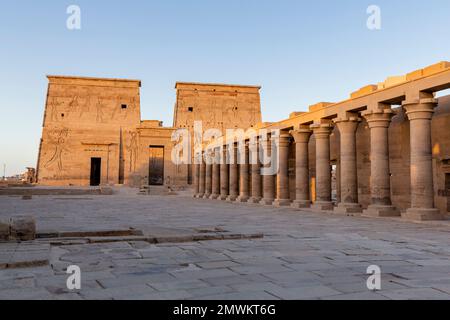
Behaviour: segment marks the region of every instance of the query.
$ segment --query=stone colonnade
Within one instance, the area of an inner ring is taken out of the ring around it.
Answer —
[[[307,124],[301,124],[289,130],[282,130],[274,143],[270,137],[259,142],[247,141],[241,155],[237,143],[206,151],[195,164],[194,189],[196,198],[207,198],[276,206],[289,206],[296,208],[331,211],[338,214],[378,217],[400,216],[400,212],[392,205],[390,188],[389,147],[388,131],[393,115],[390,105],[377,104],[362,112],[347,112],[332,119],[323,119]],[[435,220],[443,218],[439,211],[434,205],[431,133],[431,120],[437,101],[429,97],[411,101],[404,101],[402,105],[410,122],[411,166],[411,207],[402,216],[414,220]],[[358,176],[356,158],[356,133],[358,125],[362,118],[366,119],[370,132],[370,176],[371,204],[364,211],[358,201]],[[340,142],[340,171],[338,203],[332,203],[332,174],[330,156],[330,136],[335,126],[339,132]],[[311,202],[311,191],[308,147],[311,136],[315,136],[315,201]],[[291,199],[289,187],[289,149],[291,144],[295,144],[295,198]],[[265,152],[278,162],[277,172],[266,172],[272,163],[261,163],[259,148],[263,148]],[[227,158],[232,162],[219,161]]]

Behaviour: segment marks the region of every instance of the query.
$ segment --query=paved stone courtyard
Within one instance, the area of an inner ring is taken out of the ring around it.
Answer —
[[[0,258],[6,256],[33,258],[47,255],[50,263],[22,268],[0,269],[0,299],[212,299],[216,300],[247,299],[450,299],[450,226],[445,223],[433,225],[419,224],[391,219],[374,219],[358,217],[348,217],[283,208],[264,207],[257,205],[228,203],[214,200],[199,200],[184,196],[137,196],[135,190],[122,190],[119,194],[112,196],[40,196],[26,202],[17,197],[0,197],[0,220],[16,215],[35,215],[38,232],[118,230],[133,228],[145,231],[157,228],[170,230],[205,229],[216,228],[238,234],[264,234],[264,238],[202,241],[154,244],[132,237],[114,238],[114,242],[89,243],[83,238],[68,238],[60,242],[42,239],[20,244],[0,243]],[[377,292],[368,291],[366,268],[371,265],[379,265],[382,271],[382,290]],[[81,267],[82,290],[71,291],[66,288],[67,275],[64,269],[73,264]]]

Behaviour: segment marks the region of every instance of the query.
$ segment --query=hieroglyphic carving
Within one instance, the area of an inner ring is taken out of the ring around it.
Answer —
[[[129,151],[129,160],[130,164],[129,169],[130,172],[134,172],[136,168],[136,163],[138,151],[138,145],[139,147],[138,141],[138,137],[137,132],[129,131],[130,137],[130,141],[127,147]]]
[[[85,101],[82,105],[82,103],[79,104],[79,118],[81,119],[83,117],[84,113],[89,113],[90,109],[91,96],[87,96],[85,99]]]
[[[115,108],[113,108],[113,112],[111,114],[111,118],[109,119],[114,120],[116,117],[116,113],[121,110],[120,106],[119,106]],[[120,96],[118,96],[117,95],[116,100],[119,104],[121,100],[122,100]]]
[[[100,97],[97,98],[96,109],[96,121],[102,123],[104,122],[103,115],[104,117],[103,109],[103,105],[102,101]]]
[[[235,124],[239,123],[239,118],[238,102],[234,99],[228,99],[224,101],[223,113],[224,115],[224,122],[227,123],[235,123]]]
[[[53,97],[49,99],[48,105],[50,116],[50,120],[55,122],[58,121],[58,108],[59,104],[57,98],[55,97]]]
[[[53,151],[51,156],[44,166],[46,169],[56,164],[59,171],[61,171],[64,169],[63,162],[63,153],[67,150],[65,145],[67,140],[68,134],[69,132],[67,128],[58,129],[49,134],[49,140],[48,145],[53,147]]]

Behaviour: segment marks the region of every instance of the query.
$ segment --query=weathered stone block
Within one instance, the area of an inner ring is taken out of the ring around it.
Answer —
[[[100,194],[103,195],[112,195],[113,193],[113,189],[110,187],[102,186],[100,189]]]
[[[34,240],[36,236],[36,223],[34,217],[29,217],[23,216],[21,217],[15,217],[11,218],[10,223],[10,239],[15,240],[19,240],[23,241]]]
[[[326,108],[328,106],[334,104],[330,102],[320,102],[309,106],[309,112],[313,112]]]
[[[351,95],[351,99],[353,99],[361,97],[369,94],[379,89],[377,85],[368,85],[364,87],[359,89],[359,90],[352,93]]]
[[[8,240],[10,233],[10,228],[9,224],[5,223],[1,221],[0,222],[0,241],[3,240]]]

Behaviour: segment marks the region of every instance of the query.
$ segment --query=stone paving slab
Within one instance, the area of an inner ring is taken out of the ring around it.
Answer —
[[[74,238],[42,239],[26,243],[0,243],[0,263],[8,263],[14,259],[47,256],[48,265],[0,270],[0,299],[164,299],[212,299],[216,300],[243,299],[363,299],[371,300],[394,299],[450,299],[450,229],[442,225],[418,224],[398,220],[345,217],[278,208],[232,204],[219,201],[204,201],[180,196],[168,197],[113,196],[95,196],[89,201],[55,201],[55,197],[35,197],[30,201],[20,201],[14,198],[2,197],[0,201],[0,219],[6,219],[14,214],[34,214],[39,229],[54,230],[61,232],[94,232],[98,230],[143,230],[144,237],[151,232],[159,237],[190,236],[193,231],[198,234],[264,234],[264,238],[241,238],[204,241],[153,243],[129,236],[114,241],[98,242]],[[66,268],[74,263],[82,269],[82,290],[69,291],[66,287]],[[367,267],[374,264],[380,266],[382,273],[382,289],[375,293],[366,288]]]

